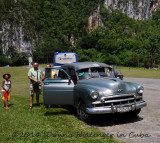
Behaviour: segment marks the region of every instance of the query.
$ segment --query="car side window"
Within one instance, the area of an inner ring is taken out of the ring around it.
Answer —
[[[70,75],[73,82],[75,85],[77,82],[77,77],[76,73],[74,69],[70,68],[69,71],[69,75]]]
[[[68,79],[68,75],[62,70],[59,70],[58,78],[63,79]]]
[[[57,73],[57,69],[49,68],[45,68],[45,72],[42,73],[45,75],[45,78],[49,79],[53,79],[52,80],[57,78],[57,74],[55,73]]]

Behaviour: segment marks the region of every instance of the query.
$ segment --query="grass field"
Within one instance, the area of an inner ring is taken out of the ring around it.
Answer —
[[[147,78],[160,79],[160,69],[157,70],[153,69],[136,68],[130,67],[119,67],[116,69],[120,69],[122,73],[124,76],[124,77],[128,77],[143,78]]]
[[[5,110],[3,106],[3,102],[4,101],[0,100],[0,142],[3,143],[5,142],[10,143],[24,143],[22,142],[29,143],[47,142],[62,143],[72,142],[87,143],[118,143],[112,137],[108,137],[103,133],[98,130],[98,129],[88,125],[81,121],[73,114],[66,109],[62,108],[58,106],[53,108],[47,108],[43,105],[39,107],[35,105],[32,110],[29,110],[29,81],[27,77],[28,68],[21,67],[10,67],[8,68],[0,67],[0,81],[2,81],[2,75],[5,73],[10,73],[11,75],[12,85],[11,100],[9,103],[10,110]],[[43,104],[43,99],[41,94],[40,101]],[[34,100],[34,106],[35,104],[35,98]]]

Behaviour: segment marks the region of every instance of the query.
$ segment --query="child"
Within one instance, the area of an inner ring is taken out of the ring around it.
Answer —
[[[4,104],[5,109],[9,109],[8,105],[7,104],[8,100],[8,96],[11,91],[11,80],[9,80],[11,76],[11,75],[7,73],[3,75],[2,88],[3,88],[2,91],[4,95],[5,99]]]

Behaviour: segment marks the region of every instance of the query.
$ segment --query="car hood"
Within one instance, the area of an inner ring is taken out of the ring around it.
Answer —
[[[93,79],[82,80],[77,83],[77,85],[83,86],[82,85],[88,88],[93,89],[104,95],[112,95],[127,94],[136,92],[136,87],[139,85],[135,83],[126,82],[122,80],[115,78],[91,78]]]

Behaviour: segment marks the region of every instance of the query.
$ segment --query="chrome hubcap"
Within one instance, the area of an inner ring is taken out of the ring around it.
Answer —
[[[88,115],[85,110],[85,105],[83,105],[85,104],[81,105],[80,112],[80,114],[83,119],[87,119],[88,117]]]

